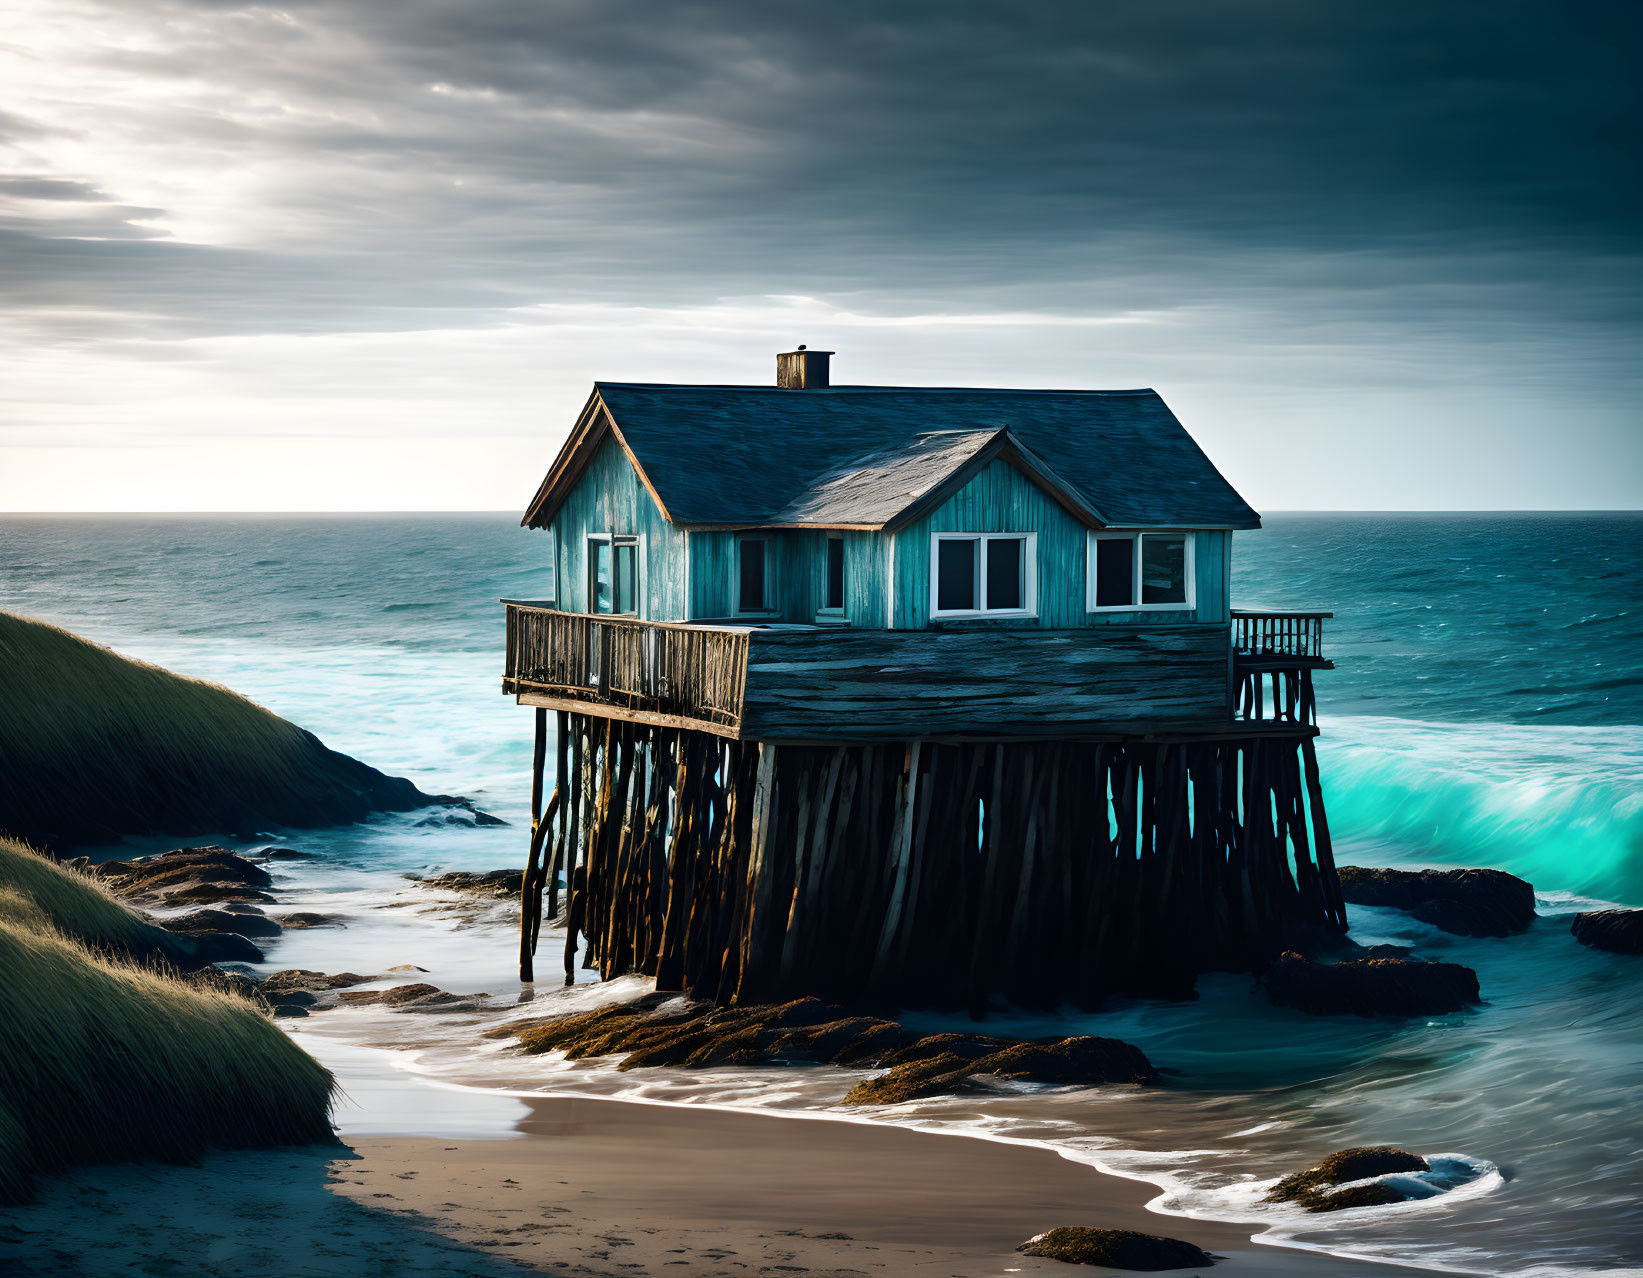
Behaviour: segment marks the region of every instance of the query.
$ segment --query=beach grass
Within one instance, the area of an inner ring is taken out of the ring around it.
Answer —
[[[129,1160],[192,1161],[211,1148],[249,1148],[332,1140],[329,1114],[335,1083],[329,1072],[287,1037],[257,1005],[228,992],[195,987],[175,977],[95,954],[80,941],[115,941],[124,927],[121,910],[140,928],[141,920],[91,884],[11,844],[0,844],[0,1203],[24,1201],[38,1176],[82,1164]]]
[[[57,864],[15,840],[0,836],[0,889],[9,889],[59,932],[100,952],[120,954],[141,953],[153,948],[154,928],[90,874]]]
[[[227,688],[130,659],[47,623],[0,611],[0,763],[0,831],[23,836],[53,836],[73,842],[112,842],[129,833],[186,835],[251,830],[267,825],[316,827],[358,821],[374,811],[409,810],[431,802],[412,785],[327,748],[314,735]]]

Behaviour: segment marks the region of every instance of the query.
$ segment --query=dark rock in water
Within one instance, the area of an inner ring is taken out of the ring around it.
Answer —
[[[1270,1002],[1317,1014],[1336,1014],[1420,1016],[1451,1012],[1481,1002],[1476,973],[1460,964],[1412,961],[1393,958],[1359,960],[1330,964],[1316,963],[1288,951],[1269,968],[1264,978]]]
[[[1096,1265],[1125,1270],[1148,1272],[1214,1265],[1214,1257],[1191,1244],[1180,1240],[1130,1231],[1082,1227],[1064,1227],[1047,1231],[1018,1246],[1016,1250],[1027,1255],[1048,1258],[1072,1264]]]
[[[374,978],[350,972],[327,974],[313,970],[295,969],[285,969],[271,974],[262,981],[261,987],[267,995],[296,990],[308,991],[341,989],[366,983]]]
[[[341,915],[299,911],[273,916],[280,927],[294,929],[305,929],[330,926],[342,927],[347,926]]]
[[[261,914],[213,909],[201,909],[179,916],[161,920],[162,926],[168,931],[179,934],[194,934],[218,932],[231,933],[250,938],[265,938],[278,936],[282,929],[279,923]]]
[[[500,869],[486,872],[473,872],[453,871],[432,876],[419,880],[422,886],[451,891],[483,893],[500,897],[512,896],[521,890],[522,869]]]
[[[181,978],[194,987],[235,995],[265,1006],[270,1004],[263,994],[261,982],[250,976],[208,965],[186,973]]]
[[[1265,1195],[1268,1202],[1297,1202],[1310,1212],[1326,1212],[1356,1207],[1385,1205],[1405,1200],[1406,1196],[1390,1184],[1362,1185],[1331,1192],[1333,1186],[1401,1172],[1426,1171],[1430,1166],[1425,1158],[1394,1146],[1354,1147],[1333,1153],[1313,1167],[1283,1178]]]
[[[1643,909],[1610,909],[1576,914],[1571,926],[1571,932],[1580,943],[1594,948],[1621,954],[1643,954]]]
[[[156,899],[166,905],[193,903],[214,903],[254,901],[272,903],[276,900],[269,892],[230,883],[194,881],[180,886],[168,887],[157,894]]]
[[[289,1007],[312,1007],[318,1000],[314,994],[305,990],[290,990],[290,991],[265,994],[266,1001],[274,1008]]]
[[[973,1063],[954,1053],[945,1053],[932,1057],[914,1061],[894,1067],[884,1074],[867,1079],[855,1085],[843,1100],[846,1105],[893,1104],[954,1091],[973,1073]]]
[[[256,850],[248,855],[267,860],[284,860],[317,859],[316,853],[278,846],[270,846]]]
[[[176,849],[134,862],[108,862],[98,868],[102,877],[113,879],[123,890],[150,892],[170,884],[194,879],[259,887],[271,886],[272,879],[266,871],[251,861],[225,848],[214,846],[202,846]]]
[[[305,1018],[311,1013],[307,1007],[288,1005],[273,1006],[272,1013],[277,1018],[282,1019]]]
[[[474,807],[471,811],[475,825],[481,827],[501,827],[510,824],[504,819],[478,809]]]
[[[1339,880],[1344,900],[1354,904],[1389,907],[1411,912],[1417,918],[1449,933],[1474,937],[1502,937],[1525,931],[1535,919],[1534,891],[1528,882],[1499,870],[1477,868],[1412,871],[1344,866],[1339,868]]]
[[[194,960],[201,963],[241,962],[250,963],[261,962],[264,957],[263,952],[245,937],[231,933],[204,933],[181,938],[190,944]]]
[[[489,994],[455,995],[426,983],[419,983],[393,987],[385,990],[345,991],[338,996],[344,1003],[381,1005],[400,1011],[425,1010],[473,1010],[483,1006],[482,1000],[490,998]]]
[[[1079,1035],[1056,1042],[1022,1042],[1004,1048],[977,1061],[973,1072],[1036,1082],[1083,1084],[1143,1083],[1157,1080],[1157,1073],[1143,1052],[1132,1045],[1117,1039]]]

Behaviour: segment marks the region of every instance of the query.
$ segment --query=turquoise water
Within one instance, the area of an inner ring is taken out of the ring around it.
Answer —
[[[1480,1011],[1413,1025],[1313,1019],[1269,1009],[1245,977],[1206,977],[1193,1005],[1124,1005],[1094,1017],[1022,1020],[1021,1029],[1116,1033],[1182,1073],[1175,1087],[1139,1098],[1025,1089],[918,1105],[898,1119],[1041,1140],[1162,1187],[1161,1209],[1245,1219],[1269,1238],[1486,1273],[1605,1271],[1643,1264],[1643,961],[1587,951],[1567,935],[1567,914],[1591,901],[1643,903],[1643,515],[1325,515],[1271,516],[1264,530],[1236,538],[1235,604],[1333,608],[1324,643],[1339,669],[1320,677],[1324,780],[1341,859],[1361,863],[1494,865],[1534,882],[1544,918],[1525,936],[1489,942],[1445,937],[1391,911],[1352,910],[1357,935],[1419,942],[1424,952],[1476,967],[1488,1002]],[[435,792],[461,792],[512,821],[524,820],[527,720],[500,692],[501,598],[538,592],[540,542],[505,516],[0,518],[0,607],[52,619],[128,653],[231,685],[345,750]],[[1253,1202],[1270,1177],[1341,1145],[1388,1141],[1462,1157],[1464,1186],[1423,1203],[1326,1222],[1293,1220]],[[430,828],[396,819],[297,840],[327,857],[299,886],[316,900],[368,908],[409,871],[516,863],[519,831]],[[522,1064],[439,1043],[429,1021],[418,1067],[448,1078],[702,1102],[828,1107],[842,1082],[828,1071],[619,1076],[586,1063],[525,1077]],[[276,965],[342,968],[416,960],[449,988],[500,990],[513,964],[504,918],[460,927],[383,910],[381,924],[281,940]]]

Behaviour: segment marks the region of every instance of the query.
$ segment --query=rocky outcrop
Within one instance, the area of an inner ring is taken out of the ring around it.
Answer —
[[[281,924],[259,912],[234,911],[206,908],[163,919],[166,930],[179,934],[230,933],[249,938],[264,938],[277,937],[282,931]]]
[[[1581,913],[1575,916],[1570,931],[1581,944],[1611,952],[1630,955],[1643,954],[1643,909],[1611,909]]]
[[[1352,1148],[1333,1153],[1313,1167],[1283,1178],[1265,1195],[1268,1202],[1295,1202],[1310,1212],[1328,1212],[1357,1207],[1386,1205],[1406,1200],[1407,1196],[1392,1185],[1381,1182],[1359,1185],[1337,1190],[1332,1187],[1402,1172],[1426,1171],[1430,1166],[1425,1158],[1405,1150],[1386,1146]]]
[[[456,1011],[481,1009],[490,994],[455,995],[427,983],[415,983],[378,990],[359,991],[350,989],[337,996],[344,1004],[365,1005],[380,1005],[399,1011]]]
[[[1342,895],[1348,903],[1401,909],[1443,931],[1470,937],[1503,937],[1527,930],[1535,918],[1534,890],[1527,881],[1502,871],[1476,868],[1414,871],[1343,866],[1338,871]]]
[[[521,869],[499,869],[482,872],[451,871],[419,879],[420,886],[450,891],[469,892],[500,897],[513,897],[521,891],[522,873]]]
[[[973,1079],[986,1076],[1058,1084],[1142,1083],[1154,1080],[1157,1074],[1141,1050],[1115,1039],[1086,1036],[1039,1040],[959,1033],[919,1035],[886,1018],[847,1015],[839,1008],[811,997],[780,1004],[717,1008],[676,995],[658,993],[591,1011],[498,1028],[493,1034],[516,1037],[526,1052],[563,1051],[568,1059],[621,1054],[620,1070],[660,1066],[702,1067],[715,1065],[807,1062],[885,1068],[888,1072],[863,1081],[845,1097],[848,1104],[887,1104],[953,1091]]]
[[[1481,1002],[1476,972],[1457,964],[1388,958],[1356,960],[1329,964],[1314,962],[1292,952],[1285,952],[1267,971],[1264,978],[1270,1002],[1317,1014],[1337,1014],[1413,1016],[1444,1014]]]
[[[296,929],[308,929],[322,927],[347,927],[343,916],[333,914],[301,911],[296,911],[272,916],[281,928]]]
[[[1096,1265],[1115,1269],[1146,1272],[1211,1266],[1215,1258],[1192,1244],[1176,1239],[1130,1231],[1084,1227],[1061,1227],[1038,1235],[1017,1247],[1017,1251],[1029,1256],[1042,1257],[1073,1264]]]

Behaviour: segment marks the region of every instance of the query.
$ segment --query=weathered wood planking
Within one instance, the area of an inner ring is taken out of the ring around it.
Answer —
[[[930,513],[895,532],[841,531],[845,549],[845,608],[840,623],[861,628],[919,629],[929,625],[930,537],[935,531],[1036,532],[1039,611],[1037,617],[945,622],[946,626],[1074,628],[1135,624],[1168,626],[1183,620],[1224,621],[1228,616],[1229,531],[1193,531],[1196,610],[1179,612],[1086,612],[1087,529],[1054,498],[1008,461],[996,460]],[[555,607],[570,612],[587,612],[590,535],[638,536],[643,552],[637,616],[655,621],[722,620],[737,616],[736,543],[744,536],[761,536],[768,544],[767,610],[757,619],[810,624],[823,617],[828,532],[815,529],[683,530],[666,519],[617,442],[607,435],[551,522]]]
[[[639,617],[662,621],[685,619],[689,595],[689,535],[666,520],[618,443],[608,435],[551,522],[556,587],[554,602],[559,609],[572,612],[588,612],[588,537],[594,533],[640,537],[642,550],[638,605]]]
[[[1228,726],[1227,633],[1222,625],[1178,622],[1173,625],[1107,626],[1076,631],[802,631],[758,630],[751,632],[741,730],[744,740],[879,740],[951,735],[1005,736],[1222,730]]]

